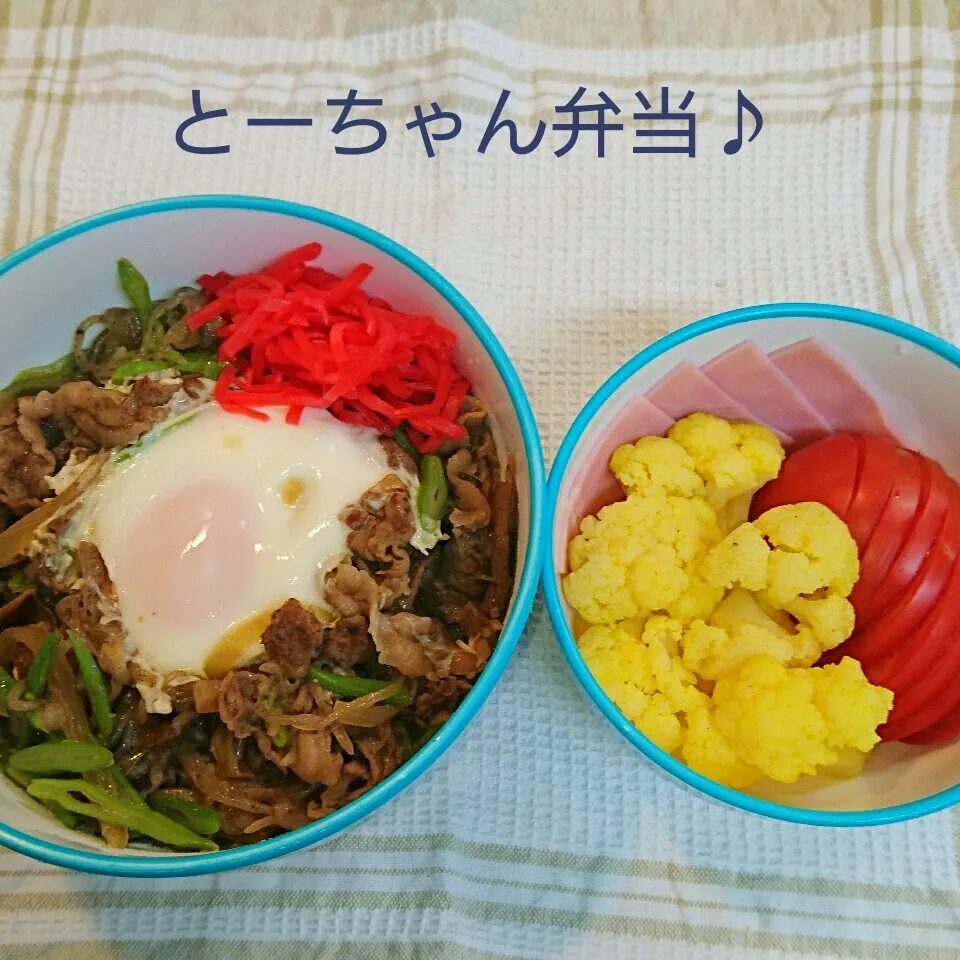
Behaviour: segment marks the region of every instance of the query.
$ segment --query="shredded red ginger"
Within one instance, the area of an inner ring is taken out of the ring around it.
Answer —
[[[445,440],[461,441],[466,429],[456,420],[470,384],[453,367],[452,356],[457,337],[430,317],[395,312],[386,300],[365,295],[360,288],[374,269],[368,264],[359,264],[343,278],[309,265],[322,252],[320,243],[311,243],[287,253],[261,272],[234,277],[226,272],[201,276],[197,282],[213,299],[185,319],[193,331],[215,318],[221,317],[219,359],[229,362],[217,380],[213,395],[225,410],[264,420],[270,419],[260,407],[287,406],[286,422],[298,424],[305,407],[327,409],[341,421],[371,427],[386,436],[405,423],[412,443],[424,454],[437,450]]]

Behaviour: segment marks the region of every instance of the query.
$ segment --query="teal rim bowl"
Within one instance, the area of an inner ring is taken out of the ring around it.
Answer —
[[[42,839],[0,822],[0,844],[41,861],[86,872],[139,878],[192,876],[249,866],[315,845],[358,823],[412,784],[434,764],[466,728],[491,693],[516,648],[533,603],[541,564],[542,538],[542,511],[545,470],[538,429],[525,390],[506,352],[478,312],[453,285],[411,251],[373,229],[332,212],[284,200],[237,195],[217,194],[155,200],[119,208],[73,223],[36,240],[0,260],[0,277],[49,249],[75,237],[121,221],[184,210],[215,209],[243,210],[285,215],[329,227],[370,244],[417,275],[431,287],[463,318],[491,359],[505,387],[519,423],[528,466],[529,502],[529,530],[522,574],[514,588],[513,603],[498,644],[470,692],[440,731],[410,760],[374,788],[329,816],[296,830],[246,846],[210,853],[156,857],[137,856],[137,852],[111,854],[80,850]]]
[[[875,809],[851,811],[827,811],[792,806],[763,799],[720,784],[692,770],[681,761],[660,749],[631,723],[600,687],[582,658],[566,617],[552,543],[553,532],[558,520],[558,495],[580,437],[617,390],[642,368],[676,346],[724,327],[787,318],[811,318],[869,327],[925,348],[960,369],[960,349],[925,331],[883,315],[844,306],[812,303],[784,303],[751,306],[718,314],[685,326],[650,345],[617,370],[592,396],[566,434],[550,472],[547,488],[545,523],[550,539],[544,552],[543,585],[548,611],[564,656],[582,690],[611,725],[647,759],[676,780],[714,800],[748,812],[791,823],[835,827],[875,826],[909,820],[949,808],[960,801],[960,783],[913,802]],[[597,464],[597,469],[607,469],[607,463]]]

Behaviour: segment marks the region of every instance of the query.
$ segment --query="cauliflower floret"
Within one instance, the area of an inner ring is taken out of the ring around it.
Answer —
[[[689,575],[689,586],[680,597],[666,607],[666,611],[669,616],[684,624],[688,624],[697,619],[707,618],[724,596],[723,588],[718,588],[695,576]]]
[[[701,566],[702,575],[707,582],[715,586],[728,589],[737,584],[751,591],[759,591],[766,587],[768,579],[768,564],[771,548],[757,527],[748,522],[741,525],[729,534],[708,552]]]
[[[825,597],[817,599],[799,598],[786,605],[786,610],[801,624],[809,628],[816,641],[818,660],[820,654],[837,646],[852,636],[855,624],[855,609],[847,598],[833,593],[828,593]]]
[[[705,498],[716,511],[735,499],[754,492],[767,482],[777,476],[785,454],[777,437],[768,428],[752,424],[732,423],[707,413],[694,413],[674,423],[667,436],[681,445],[693,459],[697,471],[705,481]]]
[[[685,763],[699,773],[719,783],[738,789],[742,789],[755,783],[763,777],[762,772],[739,758],[725,738],[716,730],[708,708],[702,706],[687,713],[687,732],[681,755]]]
[[[587,665],[602,688],[631,722],[662,749],[672,753],[682,747],[684,729],[677,715],[690,701],[696,678],[685,668],[677,655],[682,626],[666,617],[651,617],[644,628],[642,637],[638,638],[619,626],[594,626],[588,629],[579,640],[579,648]]]
[[[740,759],[757,767],[770,778],[785,783],[793,783],[803,774],[815,774],[818,766],[836,763],[839,753],[828,744],[830,733],[827,722],[813,701],[815,685],[812,670],[788,669],[771,657],[760,655],[750,659],[737,670],[720,678],[716,684],[712,699],[714,706],[713,720],[717,730],[724,736]]]
[[[764,651],[785,665],[793,667],[810,667],[819,659],[824,649],[810,627],[806,625],[797,625],[785,611],[770,607],[758,596],[737,586],[728,593],[709,616],[708,621],[711,626],[722,627],[736,642],[742,631],[748,625],[765,634],[779,638],[777,643],[768,640]],[[753,645],[760,643],[760,636],[754,633],[751,638]]]
[[[581,533],[570,544],[570,573],[564,578],[563,588],[569,602],[585,620],[591,623],[614,623],[642,612],[668,609],[686,595],[694,581],[693,572],[709,548],[719,541],[720,533],[715,514],[703,499],[672,496],[657,492],[649,495],[629,494],[626,499],[603,508],[596,517],[588,517],[581,523]]]
[[[890,690],[869,683],[859,662],[849,657],[844,657],[839,664],[830,665],[810,671],[813,676],[813,701],[824,718],[827,729],[826,743],[835,748],[852,747],[862,752],[869,752],[880,740],[875,728],[885,722],[893,704],[894,696]]]
[[[678,443],[667,438],[655,437],[645,437],[632,444],[627,444],[618,448],[611,457],[610,468],[627,492],[645,493],[657,490],[667,493],[688,497],[704,495],[704,481],[696,471],[693,459]]]
[[[764,595],[773,606],[784,607],[802,595],[812,594],[825,587],[842,597],[848,597],[859,577],[859,562],[857,546],[845,523],[824,505],[814,502],[808,502],[772,508],[755,520],[754,524],[774,548],[768,558],[768,580]]]
[[[740,667],[753,656],[765,654],[785,665],[793,660],[795,651],[792,638],[783,636],[751,623],[741,623],[730,633],[720,627],[706,624],[701,619],[693,622],[683,637],[683,662],[692,671],[707,680],[716,680]]]

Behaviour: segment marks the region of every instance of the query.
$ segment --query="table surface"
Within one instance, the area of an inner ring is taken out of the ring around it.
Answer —
[[[336,210],[388,233],[435,265],[478,307],[508,349],[528,390],[550,459],[579,408],[603,379],[643,346],[681,324],[737,305],[778,300],[822,300],[881,310],[955,340],[960,322],[960,127],[957,123],[960,5],[953,2],[654,2],[353,0],[320,5],[261,0],[242,3],[59,1],[0,3],[0,253],[62,224],[130,201],[187,193],[238,192],[285,197]],[[519,650],[482,714],[440,765],[366,823],[322,848],[228,875],[172,881],[128,881],[71,874],[7,853],[0,855],[0,939],[6,956],[90,958],[394,957],[669,958],[956,957],[960,948],[960,876],[954,812],[877,830],[833,831],[771,823],[713,805],[658,776],[580,700],[539,601]],[[477,148],[503,89],[523,143],[583,85],[590,103],[602,89],[622,110],[601,160],[591,133],[558,159],[568,134],[548,127],[537,150],[516,156],[501,133],[483,154]],[[695,156],[633,154],[638,89],[656,106],[665,84],[675,106],[689,89],[696,126]],[[331,127],[338,111],[324,102],[353,88],[384,101],[377,113],[390,133],[383,149],[366,156],[337,155]],[[462,117],[462,132],[428,159],[417,131],[404,128],[414,106],[436,100]],[[228,109],[228,116],[191,129],[201,145],[230,145],[229,153],[191,156],[176,147],[174,131],[190,114],[193,88],[207,110]],[[735,134],[738,89],[763,111],[762,133],[731,157],[722,148]],[[246,117],[315,117],[312,128],[248,128]]]

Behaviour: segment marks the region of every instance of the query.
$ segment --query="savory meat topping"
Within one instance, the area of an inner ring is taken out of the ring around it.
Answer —
[[[95,544],[83,540],[77,547],[76,560],[78,576],[72,591],[56,604],[56,613],[61,622],[86,638],[91,645],[101,668],[120,683],[130,683],[130,677],[124,634],[117,609],[116,592],[100,552]]]
[[[270,658],[277,663],[284,675],[298,679],[305,677],[310,663],[317,656],[324,629],[316,616],[295,599],[291,598],[274,612],[267,628],[262,637],[262,642]]]
[[[369,647],[370,641],[367,618],[363,615],[341,616],[336,625],[325,632],[321,654],[328,660],[344,668],[352,668],[364,657]]]
[[[448,479],[453,489],[456,506],[450,516],[450,522],[456,528],[464,528],[471,531],[476,531],[489,525],[491,513],[490,506],[482,491],[470,478],[477,479],[477,467],[469,449],[461,449],[452,455],[447,462],[446,471]]]
[[[55,455],[48,449],[38,423],[17,413],[12,407],[0,415],[0,501],[15,510],[31,509],[37,507],[43,499],[50,496],[51,490],[48,479],[55,469],[56,463]]]
[[[220,717],[232,734],[243,739],[253,733],[255,728],[251,721],[256,713],[261,693],[261,681],[257,674],[244,670],[235,670],[226,674],[219,686],[218,704]]]
[[[365,492],[358,503],[347,507],[342,514],[343,521],[350,530],[346,543],[353,554],[375,565],[376,578],[381,591],[382,604],[386,605],[409,591],[410,558],[406,548],[416,530],[409,487],[396,475],[389,475]]]
[[[431,674],[441,676],[450,674],[471,675],[478,669],[478,660],[473,652],[456,644],[447,636],[444,626],[439,620],[408,613],[400,613],[381,618],[378,628],[373,636],[379,655],[380,662],[393,667],[407,677],[423,677]]]
[[[87,381],[68,382],[53,393],[43,391],[31,398],[22,398],[19,402],[20,415],[31,419],[51,419],[63,421],[68,433],[77,444],[98,447],[118,447],[130,444],[166,417],[165,407],[180,387],[178,383],[141,378],[135,381],[128,392],[98,386]]]

